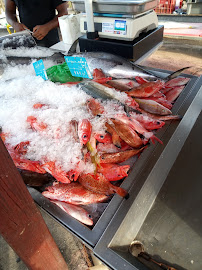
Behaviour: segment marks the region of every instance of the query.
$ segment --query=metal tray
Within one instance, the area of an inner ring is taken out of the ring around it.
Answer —
[[[157,5],[157,0],[140,0],[136,1],[132,0],[128,1],[120,1],[122,0],[117,1],[95,0],[93,2],[93,11],[96,13],[116,14],[133,15],[145,12],[149,10],[155,9]],[[85,12],[85,2],[80,0],[74,0],[70,2],[72,2],[74,9],[81,12]]]
[[[202,219],[201,197],[202,184],[201,180],[202,174],[201,159],[202,161],[201,146],[202,118],[202,76],[196,83],[187,97],[179,108],[178,113],[184,115],[183,118],[176,128],[172,123],[163,136],[163,142],[167,141],[163,148],[159,146],[147,155],[141,156],[142,160],[136,164],[136,169],[132,176],[135,180],[130,190],[131,197],[127,201],[123,201],[113,218],[104,234],[94,249],[94,253],[112,269],[121,270],[142,270],[151,269],[160,270],[161,268],[146,260],[132,256],[129,250],[130,245],[134,240],[139,241],[143,244],[145,251],[149,254],[157,261],[173,267],[178,270],[197,270],[202,269],[201,253],[202,243],[202,229],[201,225]],[[173,109],[176,110],[179,105],[180,100],[177,101]]]
[[[93,228],[88,227],[75,220],[69,216],[64,214],[63,211],[54,205],[47,199],[43,197],[39,191],[33,188],[29,188],[31,195],[38,205],[42,208],[48,213],[57,221],[67,229],[77,236],[80,239],[88,246],[93,249],[103,234],[123,201],[127,204],[134,200],[134,195],[139,190],[137,189],[134,193],[131,189],[136,182],[136,176],[141,170],[142,166],[144,166],[148,160],[153,154],[156,150],[155,159],[147,167],[151,169],[155,165],[155,161],[160,157],[165,147],[166,148],[170,138],[180,122],[178,121],[172,121],[174,122],[167,123],[162,129],[157,132],[157,136],[163,141],[163,145],[158,144],[152,145],[145,149],[135,164],[128,177],[124,181],[121,186],[129,191],[130,198],[127,200],[123,199],[117,195],[114,195],[102,214],[95,224]],[[189,82],[180,96],[176,102],[175,106],[173,108],[173,114],[177,114],[178,112],[183,116],[187,110],[180,109],[185,101],[189,96],[193,89],[192,89],[194,85],[198,78],[190,75],[183,75],[190,78]],[[156,73],[162,76],[165,76],[169,74],[168,72],[162,72],[156,71]],[[122,209],[120,216],[127,213],[127,209]],[[188,100],[188,105],[192,102],[190,97]]]

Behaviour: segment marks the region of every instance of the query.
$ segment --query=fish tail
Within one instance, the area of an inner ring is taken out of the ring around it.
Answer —
[[[127,199],[128,197],[129,199],[129,195],[128,192],[124,189],[120,187],[117,187],[116,189],[116,193],[120,196]]]
[[[157,141],[161,144],[163,144],[163,143],[159,138],[154,135],[150,138],[150,139],[153,144],[155,144],[155,141]]]
[[[166,81],[168,81],[177,77],[185,70],[189,68],[192,68],[190,67],[185,67],[183,68],[182,68],[172,73],[168,76],[165,78],[163,79]]]

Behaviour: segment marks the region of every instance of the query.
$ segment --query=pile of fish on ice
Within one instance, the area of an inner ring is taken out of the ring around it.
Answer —
[[[93,225],[93,220],[81,205],[85,205],[107,201],[110,196],[116,193],[123,197],[128,197],[128,192],[120,187],[120,183],[128,176],[130,165],[129,161],[133,156],[138,157],[150,142],[163,143],[155,135],[155,131],[163,127],[166,120],[180,119],[180,117],[172,114],[171,110],[173,103],[190,79],[179,77],[167,81],[158,79],[134,67],[126,61],[118,57],[105,54],[86,53],[85,57],[93,75],[93,80],[85,80],[77,85],[69,84],[59,85],[35,76],[32,65],[7,66],[0,80],[0,116],[1,136],[17,168],[42,174],[49,173],[55,178],[55,182],[45,190],[42,194],[73,217],[88,225]]]

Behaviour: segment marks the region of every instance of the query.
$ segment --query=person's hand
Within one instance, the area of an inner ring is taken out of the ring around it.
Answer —
[[[13,27],[16,32],[25,31],[23,30],[28,29],[24,24],[16,22],[14,26],[15,27]]]
[[[41,40],[47,35],[50,30],[48,26],[44,25],[38,25],[34,27],[33,30],[33,34],[32,34],[36,39]]]

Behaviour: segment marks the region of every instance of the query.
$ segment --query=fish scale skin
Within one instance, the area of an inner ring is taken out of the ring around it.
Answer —
[[[55,185],[47,188],[47,190],[42,193],[44,196],[50,199],[61,201],[77,205],[83,205],[106,201],[109,198],[105,195],[104,195],[92,192],[83,187],[82,185],[76,182],[74,182],[70,184],[66,184],[58,183]]]

